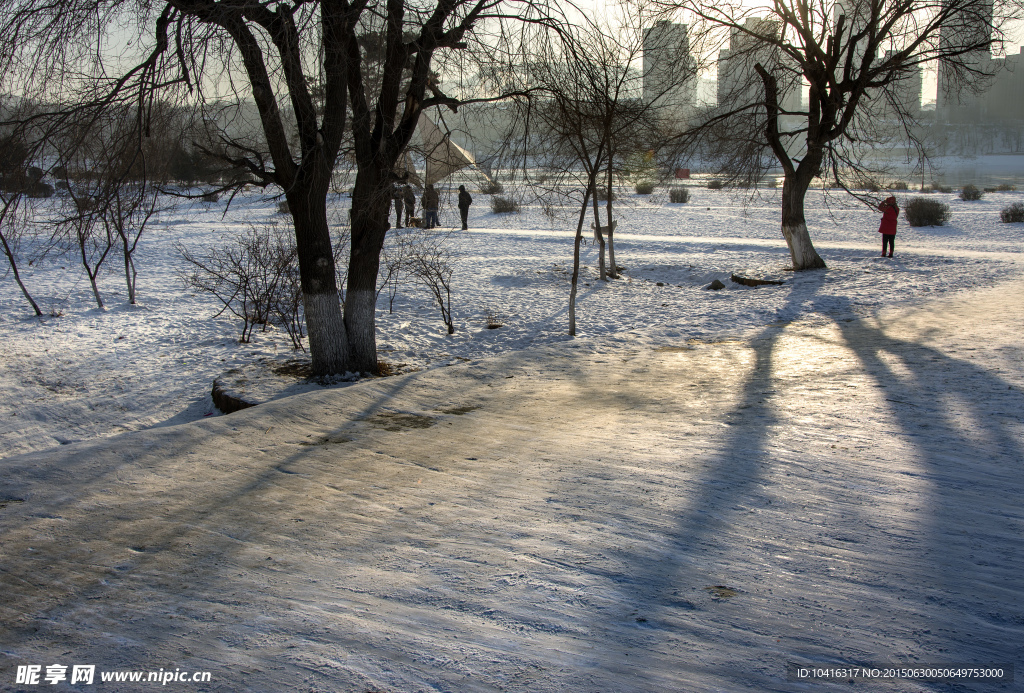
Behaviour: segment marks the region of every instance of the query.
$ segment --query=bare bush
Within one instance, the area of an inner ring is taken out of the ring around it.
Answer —
[[[496,180],[488,180],[480,185],[480,194],[493,195],[502,193],[504,189],[501,183]]]
[[[1005,223],[1019,223],[1024,222],[1024,203],[1020,202],[1016,202],[1002,209],[1000,213],[1001,221]]]
[[[723,181],[718,179],[713,179],[708,181],[707,186],[708,189],[717,190],[722,189],[726,186]]]
[[[968,184],[961,189],[960,198],[965,201],[976,201],[982,199],[984,192],[972,184]]]
[[[677,186],[669,189],[669,198],[671,203],[687,203],[689,198],[689,191],[687,187],[683,186]]]
[[[500,196],[493,196],[491,202],[492,212],[496,214],[515,213],[520,213],[521,209],[520,204],[512,198]]]
[[[180,276],[189,289],[214,296],[223,306],[215,317],[227,310],[243,320],[239,342],[250,343],[254,328],[259,324],[265,330],[275,317],[287,329],[296,348],[301,347],[301,322],[299,317],[301,304],[301,288],[298,281],[297,257],[294,241],[273,224],[253,226],[237,239],[234,245],[223,248],[210,247],[201,252],[194,252],[179,243],[177,249],[189,267]],[[294,295],[297,290],[299,298]]]
[[[656,183],[653,181],[639,181],[635,186],[635,193],[642,195],[648,195],[653,193],[656,186]]]
[[[454,260],[447,242],[448,234],[425,234],[414,244],[409,247],[406,263],[410,275],[414,277],[430,292],[437,304],[441,313],[442,320],[446,326],[449,335],[455,332],[451,310],[451,284],[454,271]]]
[[[904,214],[911,227],[936,226],[942,226],[951,217],[950,205],[932,199],[921,197],[913,197],[905,205]]]

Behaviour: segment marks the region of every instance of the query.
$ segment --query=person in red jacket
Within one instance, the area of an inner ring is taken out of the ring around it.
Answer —
[[[886,251],[888,248],[888,257],[893,257],[895,235],[897,231],[897,220],[900,211],[894,196],[890,196],[880,203],[878,208],[883,214],[880,226],[878,230],[883,236],[883,247],[881,255],[883,258],[887,255]]]

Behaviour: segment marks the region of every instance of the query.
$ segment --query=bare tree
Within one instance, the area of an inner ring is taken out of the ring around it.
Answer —
[[[129,304],[135,305],[136,301],[137,271],[135,263],[135,253],[144,231],[157,210],[160,189],[148,184],[145,178],[134,186],[115,186],[102,214],[103,222],[108,231],[108,235],[114,235],[119,240],[123,262],[124,277],[128,293]]]
[[[528,151],[526,159],[557,175],[556,187],[568,186],[575,191],[578,210],[569,305],[569,335],[576,332],[575,310],[579,276],[580,250],[589,205],[593,216],[594,237],[599,249],[598,271],[600,282],[617,276],[614,254],[612,203],[616,158],[656,146],[662,98],[696,76],[689,65],[683,65],[654,89],[652,94],[644,95],[644,75],[632,66],[641,58],[646,37],[651,28],[652,16],[641,6],[629,5],[616,16],[617,22],[583,21],[571,31],[537,37],[530,58],[520,71],[525,84],[544,94],[530,103],[520,118]],[[600,199],[605,198],[606,222],[602,222]]]
[[[756,180],[768,166],[780,166],[784,174],[781,226],[796,270],[824,267],[807,230],[804,208],[805,194],[816,177],[826,177],[849,189],[849,182],[879,163],[869,150],[872,145],[890,149],[896,139],[925,157],[916,126],[918,104],[908,103],[904,95],[906,81],[930,62],[939,64],[945,91],[984,87],[991,63],[978,57],[1001,46],[1006,21],[1020,15],[1020,0],[771,0],[758,5],[730,1],[709,3],[704,0],[669,0],[662,5],[669,11],[684,10],[697,18],[696,33],[730,41],[728,60],[719,63],[719,80],[732,88],[719,88],[719,105],[699,123],[691,123],[679,142],[691,149],[698,139],[717,140],[724,170]],[[806,108],[799,103],[801,84],[809,85]]]
[[[231,166],[223,189],[254,183],[283,189],[293,219],[313,368],[318,375],[376,369],[375,303],[380,251],[388,228],[388,210],[396,162],[412,136],[423,111],[502,97],[500,90],[478,94],[446,93],[449,68],[462,69],[457,54],[477,50],[494,60],[517,24],[545,21],[542,4],[528,0],[311,0],[169,0],[153,3],[136,0],[12,0],[0,6],[0,57],[4,91],[34,96],[47,110],[31,124],[45,135],[118,104],[136,105],[135,127],[140,142],[149,134],[151,106],[159,99],[200,106],[198,117],[211,133],[202,150]],[[351,249],[342,311],[326,209],[334,168],[345,145],[357,168],[351,214]],[[139,27],[134,37],[124,28]],[[255,122],[244,122],[255,111]]]
[[[405,261],[408,274],[416,279],[429,292],[439,308],[443,322],[449,335],[455,332],[451,306],[451,288],[455,267],[455,259],[448,243],[450,232],[429,232],[417,234],[416,241],[406,248]]]
[[[18,265],[20,245],[24,237],[26,224],[30,223],[27,215],[22,208],[22,195],[18,192],[8,192],[0,191],[0,242],[10,270],[21,291],[33,310],[36,316],[41,316],[42,312],[21,278]]]

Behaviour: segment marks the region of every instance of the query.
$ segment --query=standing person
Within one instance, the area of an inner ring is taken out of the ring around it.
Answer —
[[[396,228],[399,229],[403,228],[402,223],[402,216],[404,200],[402,189],[396,184],[393,189],[392,198],[393,198],[396,214]]]
[[[439,226],[438,210],[439,204],[439,195],[432,184],[427,184],[422,197],[422,204],[424,212],[424,223],[426,228],[430,229]]]
[[[883,243],[881,256],[886,258],[886,251],[888,248],[888,257],[893,257],[895,235],[897,231],[897,222],[899,211],[895,196],[890,196],[880,203],[878,209],[884,213],[878,230],[883,236]]]
[[[412,188],[409,184],[405,184],[402,188],[402,195],[405,211],[405,225],[409,226],[411,219],[415,212],[416,198],[415,194]]]
[[[469,208],[472,203],[472,197],[466,190],[464,185],[459,185],[458,204],[462,225],[462,230],[468,230],[468,216]]]

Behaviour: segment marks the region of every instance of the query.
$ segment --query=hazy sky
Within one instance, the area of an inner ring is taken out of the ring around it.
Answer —
[[[616,13],[616,6],[620,4],[620,0],[572,0],[576,5],[585,9],[589,9],[596,15],[604,14],[610,16]],[[1015,55],[1020,53],[1021,48],[1024,44],[1024,22],[1016,22],[1008,26],[1008,38],[1005,48],[1006,54]],[[937,87],[936,68],[925,68],[923,77],[922,94],[922,101],[926,103],[934,101]],[[764,0],[749,0],[745,4],[754,7],[766,5]],[[715,74],[713,70],[703,76],[707,78],[714,78]],[[680,21],[688,24],[687,17],[683,16]]]

